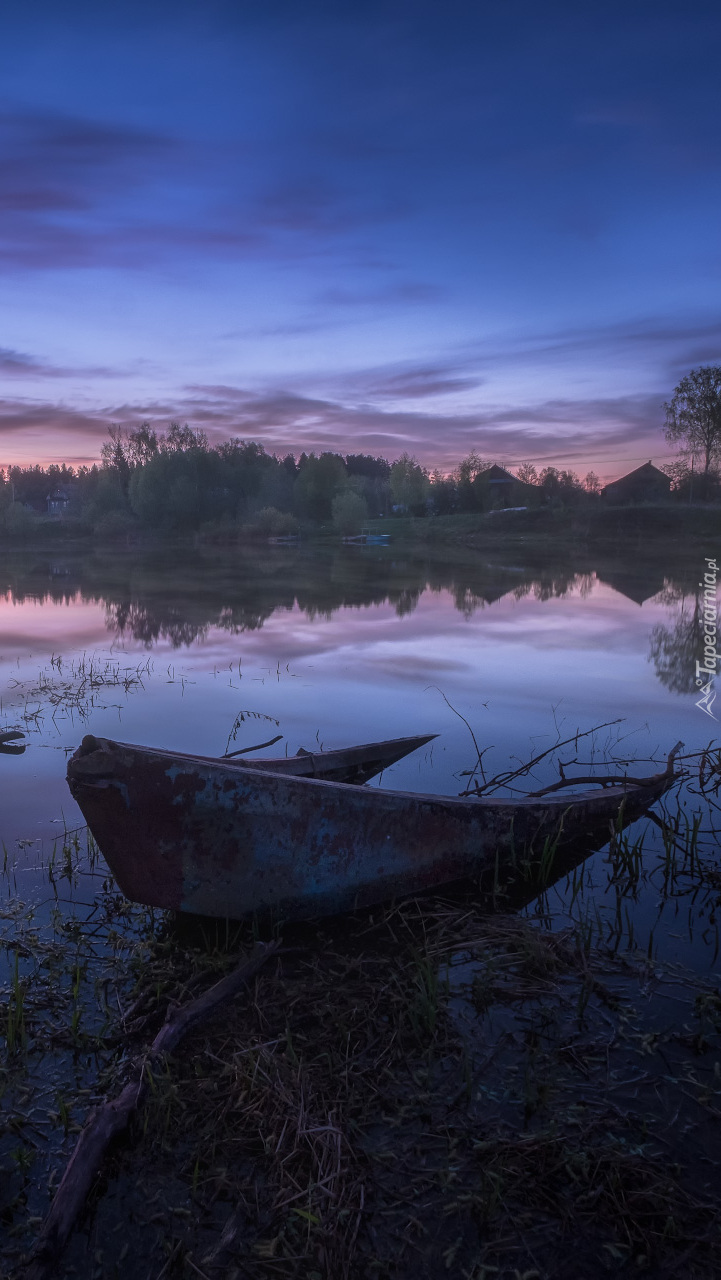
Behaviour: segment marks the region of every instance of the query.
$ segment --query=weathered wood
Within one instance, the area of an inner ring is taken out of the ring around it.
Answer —
[[[271,913],[283,921],[339,913],[480,875],[495,867],[500,873],[522,860],[544,858],[563,845],[579,841],[590,851],[607,843],[609,826],[620,818],[625,826],[643,813],[673,780],[665,775],[651,785],[638,785],[629,780],[568,796],[526,797],[487,796],[464,798],[399,792],[246,767],[236,763],[151,750],[102,740],[96,751],[79,751],[68,763],[69,786],[122,892],[133,900],[157,907],[222,918],[240,918],[252,912]]]
[[[477,784],[461,793],[461,797],[472,795],[479,797],[508,786],[512,781],[528,775],[537,764],[565,746],[598,733],[602,729],[621,723],[624,718],[620,717],[611,721],[602,723],[584,732],[577,732],[564,740],[560,740],[544,751],[514,769],[503,771],[489,779],[484,778],[483,784]],[[476,747],[480,762],[473,770],[467,771],[472,775],[482,768],[482,755]],[[461,716],[465,723],[465,718]]]
[[[277,942],[266,945],[258,944],[249,957],[239,967],[200,996],[175,1010],[170,1014],[145,1055],[135,1063],[131,1078],[118,1096],[91,1112],[78,1140],[32,1252],[25,1273],[25,1280],[48,1280],[54,1274],[58,1258],[66,1244],[96,1176],[111,1140],[126,1128],[132,1115],[141,1102],[147,1088],[146,1071],[163,1055],[173,1050],[188,1031],[221,1004],[236,995],[278,949]]]
[[[624,785],[642,788],[655,788],[664,783],[671,784],[678,775],[674,772],[674,760],[685,744],[680,740],[668,755],[666,768],[663,772],[642,778],[625,775],[590,775],[571,777],[566,777],[561,769],[562,776],[559,781],[533,792],[528,793],[529,797],[539,798],[570,786],[594,784],[604,787]]]
[[[238,756],[248,754],[253,751],[261,750],[273,745],[282,739],[284,735],[280,734],[259,744],[256,744],[230,752],[225,752],[221,759],[231,759]]]
[[[137,753],[150,764],[164,759],[172,764],[181,761],[189,765],[193,762],[222,764],[230,770],[251,769],[298,777],[310,777],[356,785],[361,785],[409,754],[432,741],[437,735],[427,734],[358,745],[346,748],[315,751],[300,749],[296,756],[236,760],[236,756],[271,745],[280,739],[282,734],[263,743],[218,757],[213,757],[166,750],[160,748],[113,742],[87,734],[72,758],[73,766],[68,775],[105,777],[108,773],[109,763],[114,753],[122,757],[123,753]]]

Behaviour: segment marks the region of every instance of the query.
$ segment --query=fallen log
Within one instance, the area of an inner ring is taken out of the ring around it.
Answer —
[[[135,1063],[131,1078],[118,1096],[92,1111],[81,1133],[29,1258],[24,1280],[49,1280],[56,1272],[57,1261],[69,1238],[111,1140],[126,1128],[132,1115],[141,1102],[147,1088],[147,1068],[157,1062],[160,1057],[174,1049],[185,1034],[224,1001],[236,995],[278,949],[278,944],[274,942],[267,945],[258,944],[248,958],[231,973],[200,996],[175,1010],[170,1014],[147,1052]]]

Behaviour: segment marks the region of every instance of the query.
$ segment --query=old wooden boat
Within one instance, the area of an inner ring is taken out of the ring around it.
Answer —
[[[233,759],[234,755],[245,756],[244,752],[232,753],[222,757],[210,757],[167,751],[161,748],[111,743],[88,734],[79,750],[87,757],[108,747],[135,752],[139,766],[145,756],[155,761],[167,758],[171,764],[176,760],[211,762],[230,770],[231,778],[238,768],[253,769],[298,777],[309,777],[355,785],[363,784],[416,750],[434,740],[436,734],[414,736],[332,750],[312,752],[301,748],[295,756]],[[264,745],[271,745],[277,738]]]
[[[511,799],[491,797],[455,798],[367,788],[250,765],[147,749],[87,736],[67,765],[69,786],[121,890],[131,899],[154,906],[219,917],[238,918],[252,912],[271,912],[281,919],[306,918],[352,909],[504,867],[524,858],[548,859],[555,850],[579,839],[600,847],[609,837],[609,824],[633,821],[671,785],[672,771],[640,783],[628,782],[575,794]]]

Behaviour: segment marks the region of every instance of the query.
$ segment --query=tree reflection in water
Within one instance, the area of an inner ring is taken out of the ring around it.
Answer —
[[[297,609],[310,619],[329,619],[340,609],[390,605],[400,618],[413,613],[424,592],[448,591],[457,610],[467,618],[507,597],[520,601],[528,596],[542,603],[576,593],[585,598],[600,581],[638,604],[652,598],[679,608],[674,625],[654,627],[650,654],[660,680],[671,690],[685,693],[692,690],[697,652],[699,599],[693,590],[697,573],[686,565],[669,576],[654,562],[627,565],[586,556],[585,562],[514,552],[520,563],[496,563],[471,548],[401,549],[392,546],[380,548],[255,546],[221,551],[209,548],[167,548],[129,552],[106,549],[60,558],[19,552],[10,554],[0,569],[0,595],[8,594],[14,602],[95,602],[104,606],[108,630],[119,638],[128,637],[149,647],[161,639],[180,649],[206,637],[212,627],[234,634],[259,630],[276,612]]]
[[[650,640],[649,661],[653,663],[656,675],[662,684],[671,691],[680,694],[688,694],[696,691],[696,662],[703,659],[702,589],[698,588],[696,592],[688,594],[682,589],[670,585],[664,595],[664,602],[677,607],[671,625],[657,624],[652,630]]]

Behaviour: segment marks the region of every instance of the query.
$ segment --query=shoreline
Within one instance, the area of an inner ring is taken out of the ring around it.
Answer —
[[[510,545],[555,551],[568,550],[569,539],[586,550],[628,548],[630,542],[635,550],[651,550],[709,547],[721,539],[721,507],[714,505],[687,506],[663,504],[634,507],[609,507],[566,509],[535,508],[502,510],[484,514],[379,517],[366,523],[373,534],[389,534],[391,544],[427,546],[435,544],[481,548]],[[159,533],[138,528],[113,536],[96,535],[79,521],[48,521],[16,538],[0,531],[0,552],[102,550],[145,551],[170,547],[211,548],[266,548],[274,542],[270,537],[231,526],[208,527],[200,530]],[[287,553],[299,547],[326,547],[342,543],[342,533],[326,526],[304,526],[297,543],[280,545],[279,551]]]

